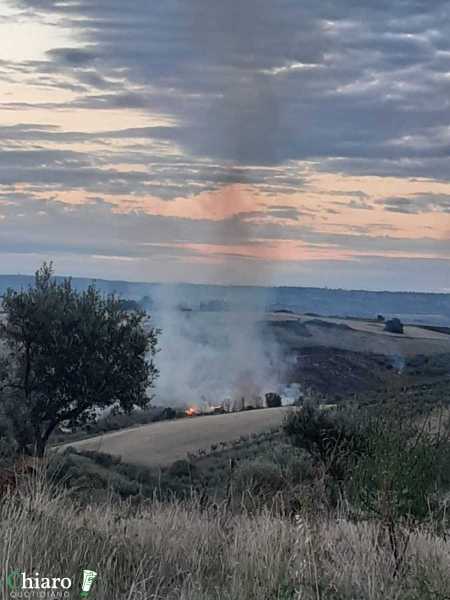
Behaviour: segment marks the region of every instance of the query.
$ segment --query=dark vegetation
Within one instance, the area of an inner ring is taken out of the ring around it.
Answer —
[[[56,429],[52,436],[50,441],[55,444],[63,443],[65,444],[81,440],[86,438],[120,430],[145,425],[162,421],[187,417],[185,410],[168,407],[156,407],[151,406],[143,409],[135,409],[130,412],[122,412],[113,410],[108,414],[103,415],[94,420],[74,429]]]
[[[282,399],[280,395],[275,393],[267,393],[265,397],[266,397],[266,404],[268,408],[272,408],[281,407],[282,405]]]
[[[394,319],[387,320],[385,324],[384,330],[390,333],[401,334],[405,333],[404,332],[404,328],[403,324],[400,319],[396,318],[392,318]]]
[[[43,456],[50,437],[58,426],[74,427],[94,421],[98,410],[113,407],[116,412],[129,412],[136,407],[146,408],[150,401],[149,391],[157,374],[152,358],[156,350],[157,331],[143,327],[144,312],[127,312],[115,296],[104,296],[92,285],[83,292],[76,291],[69,279],[59,283],[52,277],[52,266],[45,264],[36,274],[34,285],[26,290],[17,291],[10,289],[4,294],[2,305],[6,318],[1,324],[2,354],[0,362],[0,399],[2,412],[19,453]]]
[[[331,401],[371,390],[378,389],[391,384],[394,377],[393,361],[391,357],[383,355],[369,354],[340,349],[317,346],[301,348],[290,354],[285,376],[288,383],[302,381],[302,386],[314,395],[319,395]]]

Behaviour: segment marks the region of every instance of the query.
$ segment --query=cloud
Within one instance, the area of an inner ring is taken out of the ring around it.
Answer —
[[[449,194],[435,192],[438,182],[449,182],[450,106],[448,0],[433,0],[318,2],[314,0],[218,0],[182,2],[174,0],[151,4],[146,0],[14,0],[17,7],[31,17],[72,32],[72,41],[62,41],[38,60],[0,61],[0,77],[5,89],[0,106],[6,116],[0,131],[0,241],[4,252],[19,253],[21,245],[31,253],[55,252],[143,260],[163,256],[174,261],[205,259],[198,244],[234,245],[290,242],[349,255],[348,262],[369,265],[378,253],[415,256],[422,260],[447,260],[446,242],[428,237],[420,226],[412,233],[397,230],[395,214],[449,214]],[[226,188],[231,195],[217,202],[237,203],[232,217],[220,220],[161,216],[142,211],[143,204],[157,198],[170,202],[193,197],[205,203],[204,194]],[[380,197],[380,184],[359,185],[355,178],[377,176],[409,181],[415,178],[429,179],[431,194],[389,191],[389,198]],[[349,191],[314,188],[310,180],[319,181],[325,173],[354,178]],[[73,191],[84,205],[70,208],[60,198]],[[117,206],[88,199],[105,196],[127,204],[120,213]],[[231,194],[234,184],[242,196],[254,199],[254,207]],[[316,260],[317,267],[332,277],[332,268]],[[340,261],[341,272],[350,273],[347,263]],[[251,259],[242,252],[239,265]]]
[[[431,194],[417,194],[407,197],[392,197],[378,200],[383,206],[386,211],[408,214],[416,214],[432,212],[438,212],[450,214],[450,195],[429,193]]]
[[[437,0],[430,4],[409,0],[398,3],[376,2],[317,3],[312,0],[299,3],[294,0],[253,0],[243,3],[238,0],[202,2],[195,0],[188,5],[172,0],[151,7],[145,0],[134,0],[130,3],[77,0],[72,3],[21,0],[21,6],[56,16],[83,36],[87,46],[78,49],[58,48],[47,54],[53,69],[74,67],[73,77],[94,92],[81,94],[71,105],[90,109],[125,108],[168,114],[179,124],[177,141],[187,153],[245,164],[283,164],[287,161],[321,159],[323,168],[338,172],[407,176],[416,169],[424,176],[448,178],[440,160],[449,153],[449,143],[445,139],[446,125],[450,119],[450,107],[439,99],[448,96],[449,84],[445,57],[450,48],[445,1]],[[94,93],[119,70],[124,82],[103,94]],[[93,81],[83,69],[94,61],[99,79]]]
[[[128,213],[118,212],[116,206],[99,198],[92,199],[82,205],[70,205],[50,198],[45,200],[30,194],[25,203],[23,193],[14,195],[5,193],[0,198],[0,252],[12,248],[28,247],[36,251],[53,248],[55,252],[76,250],[83,254],[96,254],[132,257],[144,257],[151,253],[159,246],[164,247],[164,252],[180,252],[183,245],[192,249],[196,245],[228,246],[265,245],[282,241],[287,241],[331,249],[341,249],[350,253],[372,254],[390,252],[425,256],[431,254],[445,258],[450,257],[450,249],[447,241],[424,237],[413,240],[391,235],[373,235],[370,230],[358,229],[353,233],[335,233],[325,232],[301,221],[298,211],[289,209],[288,215],[284,214],[286,209],[250,213],[244,212],[219,220],[156,215],[136,210]]]
[[[51,60],[62,63],[74,68],[83,67],[94,62],[97,56],[95,52],[85,48],[57,48],[48,51],[47,54]]]

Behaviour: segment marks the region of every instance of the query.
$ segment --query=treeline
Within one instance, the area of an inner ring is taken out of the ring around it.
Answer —
[[[246,286],[220,286],[188,284],[163,284],[100,280],[95,281],[97,290],[109,294],[113,293],[137,302],[144,308],[161,308],[161,303],[165,297],[179,298],[183,306],[196,310],[238,310],[242,309],[275,310],[286,309],[304,313],[313,312],[323,315],[350,316],[374,318],[381,312],[388,317],[399,315],[410,315],[413,319],[441,326],[450,325],[450,294],[441,293],[398,292],[330,289],[303,287],[282,287],[270,288]],[[18,276],[0,275],[0,295],[10,288],[18,290],[29,286],[34,280],[28,276]],[[72,286],[79,291],[86,291],[92,283],[88,278],[73,278]]]

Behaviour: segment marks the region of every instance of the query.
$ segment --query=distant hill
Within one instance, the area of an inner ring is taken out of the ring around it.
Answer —
[[[136,283],[124,281],[116,281],[100,279],[94,279],[73,277],[72,280],[75,288],[79,290],[85,290],[94,281],[97,287],[102,291],[106,293],[116,293],[124,297],[132,299],[140,299],[147,291],[153,287],[153,284],[143,283]],[[17,289],[26,288],[34,283],[34,276],[24,275],[0,275],[0,294],[2,294],[9,288]],[[65,277],[57,277],[58,280],[63,280]]]
[[[406,322],[444,327],[450,326],[450,294],[351,290],[341,290],[301,287],[275,287],[227,286],[184,284],[167,284],[145,283],[98,279],[94,281],[100,290],[106,293],[116,293],[122,297],[140,301],[145,298],[154,310],[159,306],[207,311],[232,310],[289,310],[301,313],[314,313],[319,315],[350,316],[366,318],[373,318],[380,314],[389,317],[397,316]],[[21,275],[0,275],[0,295],[9,287],[17,289],[26,287],[33,282],[33,277]],[[85,289],[93,280],[86,278],[73,278],[73,285],[80,290]]]

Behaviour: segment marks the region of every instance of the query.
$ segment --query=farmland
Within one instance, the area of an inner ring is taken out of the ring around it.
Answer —
[[[282,351],[281,364],[290,365],[282,374],[285,383],[295,383],[322,402],[331,403],[344,401],[357,394],[360,402],[367,403],[393,396],[400,402],[403,397],[417,396],[416,405],[433,404],[445,396],[448,378],[448,357],[450,353],[450,335],[416,326],[406,325],[403,336],[384,332],[384,324],[371,320],[348,318],[319,317],[288,313],[267,313],[260,322],[263,337],[274,338]],[[222,442],[230,443],[241,437],[278,427],[287,409],[264,409],[222,415],[204,416],[151,423],[110,432],[73,443],[79,450],[93,450],[119,456],[126,462],[148,467],[165,466]],[[218,321],[227,319],[226,314],[194,312],[186,317],[207,332],[213,331],[212,320],[218,328]],[[178,398],[174,397],[174,406],[184,408]],[[216,400],[219,404],[223,399],[218,392]],[[214,337],[207,342],[214,347]],[[156,403],[160,399],[156,387]],[[398,391],[403,387],[409,391],[405,392]]]
[[[309,347],[326,347],[352,351],[386,355],[400,354],[404,356],[413,356],[417,354],[429,355],[450,352],[450,335],[415,325],[405,325],[404,334],[394,334],[384,331],[384,323],[365,319],[327,317],[285,313],[272,313],[267,317],[266,325],[279,336],[279,340],[287,346],[298,348]]]
[[[121,456],[124,461],[145,466],[154,466],[167,465],[179,459],[186,458],[187,453],[194,453],[201,449],[208,449],[213,444],[221,441],[230,442],[243,436],[268,430],[280,426],[287,409],[283,408],[274,408],[211,416],[202,416],[166,422],[155,423],[144,426],[111,433],[71,444],[79,449],[96,451]]]

